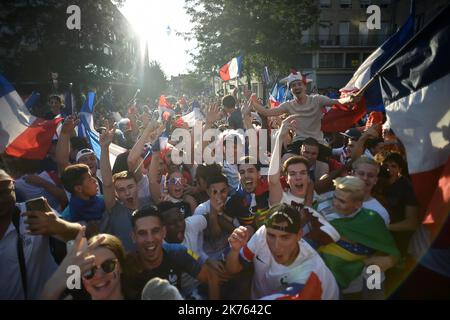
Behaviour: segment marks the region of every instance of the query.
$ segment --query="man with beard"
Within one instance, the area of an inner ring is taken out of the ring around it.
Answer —
[[[250,156],[246,156],[241,158],[238,165],[239,177],[240,183],[236,191],[227,202],[224,209],[223,220],[224,224],[229,226],[227,228],[231,233],[238,225],[248,226],[251,233],[257,230],[264,222],[269,206],[268,200],[269,198],[269,192],[267,180],[262,178],[260,173],[261,169],[261,164],[257,160]]]
[[[182,273],[186,273],[199,281],[208,285],[209,299],[219,299],[219,284],[217,276],[210,269],[206,264],[200,261],[198,255],[180,244],[175,244],[163,243],[167,233],[167,230],[162,221],[158,208],[154,206],[147,206],[135,211],[132,216],[133,231],[132,236],[134,242],[137,250],[127,256],[126,269],[128,272],[124,274],[124,283],[126,295],[134,299],[139,299],[146,283],[151,279],[155,277],[166,279],[180,290],[182,287]]]

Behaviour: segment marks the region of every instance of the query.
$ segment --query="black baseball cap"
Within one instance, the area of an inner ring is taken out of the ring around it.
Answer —
[[[356,139],[356,140],[360,138],[362,134],[361,133],[358,129],[354,128],[350,128],[343,133],[340,133],[348,138],[352,139]]]
[[[265,224],[266,228],[270,228],[281,231],[297,234],[303,226],[301,216],[299,211],[295,208],[287,204],[282,203],[276,205],[269,210]],[[287,226],[283,227],[279,226],[279,222],[287,222]]]

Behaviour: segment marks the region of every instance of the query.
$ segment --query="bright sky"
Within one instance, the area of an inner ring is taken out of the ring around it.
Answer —
[[[141,39],[141,45],[145,46],[145,41],[148,41],[149,49],[149,56],[150,60],[155,60],[160,63],[167,77],[174,76],[185,73],[190,69],[194,67],[189,63],[190,57],[185,51],[195,48],[195,43],[186,41],[180,36],[175,35],[178,32],[185,32],[190,31],[191,25],[189,18],[183,7],[185,0],[126,0],[123,6],[120,10],[128,20]],[[167,31],[170,26],[171,32]]]

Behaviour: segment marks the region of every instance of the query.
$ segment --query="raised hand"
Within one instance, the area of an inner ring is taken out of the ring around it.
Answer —
[[[382,125],[379,123],[375,123],[377,124],[372,125],[369,129],[364,132],[364,135],[368,136],[370,138],[379,138],[380,126]]]
[[[206,123],[212,124],[217,121],[221,118],[220,108],[220,104],[219,103],[215,103],[211,105],[209,105],[206,109],[206,114],[207,112],[206,119]]]
[[[112,129],[109,129],[109,124],[106,124],[106,129],[101,135],[100,133],[99,142],[102,147],[110,147],[108,146],[112,143],[116,129],[116,125],[114,125]]]
[[[72,135],[73,132],[80,122],[80,120],[75,117],[76,116],[71,115],[66,118],[65,119],[61,129],[61,133],[63,134]]]
[[[280,137],[283,137],[291,130],[295,131],[297,127],[297,121],[294,119],[298,117],[298,115],[290,115],[290,116],[283,120],[281,124],[280,131]]]
[[[232,250],[237,251],[239,250],[246,245],[249,239],[249,233],[246,227],[242,226],[240,226],[234,230],[228,239],[228,241]]]

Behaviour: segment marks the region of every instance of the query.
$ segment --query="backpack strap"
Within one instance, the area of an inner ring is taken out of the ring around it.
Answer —
[[[17,232],[17,242],[16,249],[18,257],[20,269],[22,284],[24,295],[26,300],[28,298],[28,294],[27,277],[26,266],[24,253],[23,246],[23,241],[20,230],[20,211],[16,206],[14,212],[13,210],[12,221],[14,226]]]

